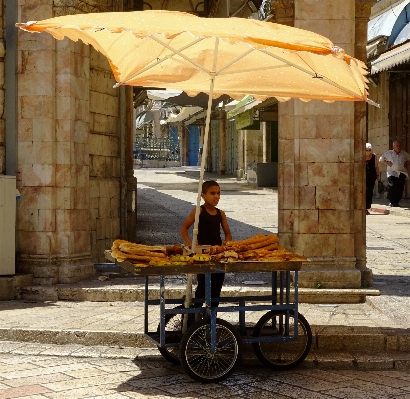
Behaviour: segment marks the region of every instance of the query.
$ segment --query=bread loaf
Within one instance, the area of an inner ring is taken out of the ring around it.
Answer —
[[[221,246],[215,245],[216,246],[211,246],[208,253],[211,255],[215,255],[223,252],[229,249],[225,246]]]
[[[113,245],[112,245],[111,249],[119,249],[119,246],[124,243],[128,243],[128,241],[119,239],[117,239],[113,241]]]
[[[273,234],[271,234],[266,237],[265,236],[265,240],[254,243],[249,245],[249,249],[256,249],[269,246],[269,245],[274,244],[279,242],[279,238],[275,235]]]
[[[157,257],[141,255],[126,253],[123,252],[117,249],[113,249],[111,252],[112,256],[117,260],[121,262],[122,261],[128,260],[132,261],[133,260],[144,261],[148,262],[152,260],[164,260],[164,257]]]
[[[228,241],[226,242],[226,246],[231,247],[229,246],[239,245],[243,245],[254,244],[258,242],[263,241],[267,238],[266,237],[264,234],[259,234],[244,240],[232,241]]]
[[[233,258],[237,259],[238,257],[238,253],[232,250],[228,250],[230,251],[225,251],[224,253],[224,257],[227,258]]]
[[[157,246],[149,246],[137,244],[135,244],[127,242],[128,243],[122,243],[119,245],[119,249],[123,252],[125,253],[143,256],[164,257],[166,252],[166,248]]]
[[[167,246],[166,249],[166,255],[169,256],[175,255],[175,253],[174,246]]]
[[[183,255],[183,247],[179,244],[175,244],[173,247],[175,255]]]

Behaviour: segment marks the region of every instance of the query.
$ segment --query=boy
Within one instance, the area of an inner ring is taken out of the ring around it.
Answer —
[[[212,180],[203,182],[201,196],[204,202],[200,209],[197,240],[199,245],[222,245],[222,241],[220,233],[221,226],[225,237],[224,242],[233,240],[225,213],[216,207],[220,198],[220,188],[218,183]],[[211,273],[211,294],[212,298],[219,298],[224,280],[225,273]],[[192,243],[187,230],[194,224],[195,218],[195,213],[196,209],[194,208],[183,224],[180,230],[180,234],[187,246],[191,247]],[[205,274],[197,274],[198,283],[195,294],[195,298],[205,298]],[[219,302],[212,302],[212,306],[217,307]],[[202,303],[196,303],[194,307],[201,307]]]

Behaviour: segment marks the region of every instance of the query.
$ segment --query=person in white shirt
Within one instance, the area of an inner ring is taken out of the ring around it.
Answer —
[[[410,155],[405,151],[401,151],[401,143],[398,139],[393,142],[393,150],[388,150],[380,157],[379,162],[387,165],[387,174],[389,187],[387,197],[390,201],[390,206],[395,207],[400,207],[399,203],[402,197],[405,183],[405,179],[409,177],[409,174],[407,168],[410,162]]]

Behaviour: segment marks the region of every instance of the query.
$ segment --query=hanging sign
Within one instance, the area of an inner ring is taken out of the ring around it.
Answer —
[[[253,124],[253,110],[251,109],[240,114],[235,116],[236,128],[237,129],[242,129]]]

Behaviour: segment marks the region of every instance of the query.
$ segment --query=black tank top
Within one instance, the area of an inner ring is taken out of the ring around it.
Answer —
[[[201,205],[201,212],[199,216],[198,233],[197,239],[199,245],[221,245],[222,243],[220,232],[220,228],[222,220],[221,211],[216,207],[217,213],[216,215],[210,215],[207,211],[203,205]]]

